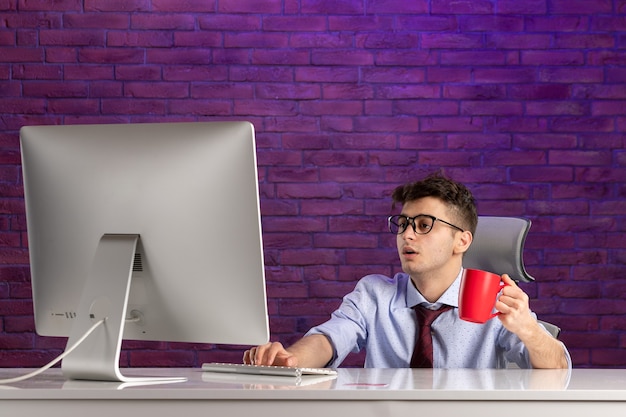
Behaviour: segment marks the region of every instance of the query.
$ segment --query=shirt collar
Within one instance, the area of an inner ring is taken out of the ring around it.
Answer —
[[[407,281],[407,307],[411,308],[417,305],[424,304],[430,308],[438,308],[443,305],[447,305],[455,307],[458,307],[458,297],[460,286],[460,282],[463,270],[461,269],[455,280],[436,302],[432,303],[425,299],[419,291],[415,287],[410,277]]]

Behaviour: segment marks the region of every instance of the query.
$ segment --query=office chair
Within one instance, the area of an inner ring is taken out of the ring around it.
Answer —
[[[477,228],[472,244],[464,256],[463,263],[465,268],[485,270],[500,275],[507,273],[514,281],[531,282],[535,280],[525,269],[523,261],[523,251],[526,238],[532,222],[528,219],[513,217],[479,216]],[[538,320],[556,339],[559,335],[561,330],[557,325]]]

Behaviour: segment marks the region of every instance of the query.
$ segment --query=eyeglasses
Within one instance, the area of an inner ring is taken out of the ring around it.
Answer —
[[[413,217],[409,217],[404,215],[396,215],[388,217],[388,227],[390,232],[396,234],[401,234],[405,232],[409,224],[412,226],[414,233],[419,234],[427,234],[432,230],[435,221],[439,221],[462,232],[464,231],[463,229],[446,221],[440,219],[434,216],[423,214],[421,214]]]

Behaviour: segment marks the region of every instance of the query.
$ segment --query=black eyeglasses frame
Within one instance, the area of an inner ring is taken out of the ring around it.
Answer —
[[[443,223],[449,226],[462,232],[464,232],[463,229],[453,224],[441,219],[431,215],[425,214],[418,214],[418,215],[411,217],[404,215],[393,215],[388,217],[387,220],[388,228],[391,233],[399,235],[403,234],[407,230],[408,226],[406,225],[410,224],[415,234],[425,235],[429,233],[434,227],[435,222],[438,221]],[[428,231],[423,233],[417,231],[415,219],[420,218],[428,218],[432,220],[432,224]],[[402,226],[391,219],[395,218],[403,218],[407,220],[404,226]],[[397,233],[392,230],[392,224],[399,228]]]

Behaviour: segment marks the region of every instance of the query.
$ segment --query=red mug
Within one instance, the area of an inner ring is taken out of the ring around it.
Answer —
[[[484,323],[501,313],[493,312],[497,297],[504,286],[509,285],[502,282],[501,276],[490,272],[474,269],[464,269],[461,280],[459,296],[459,317],[466,321],[477,323]]]

